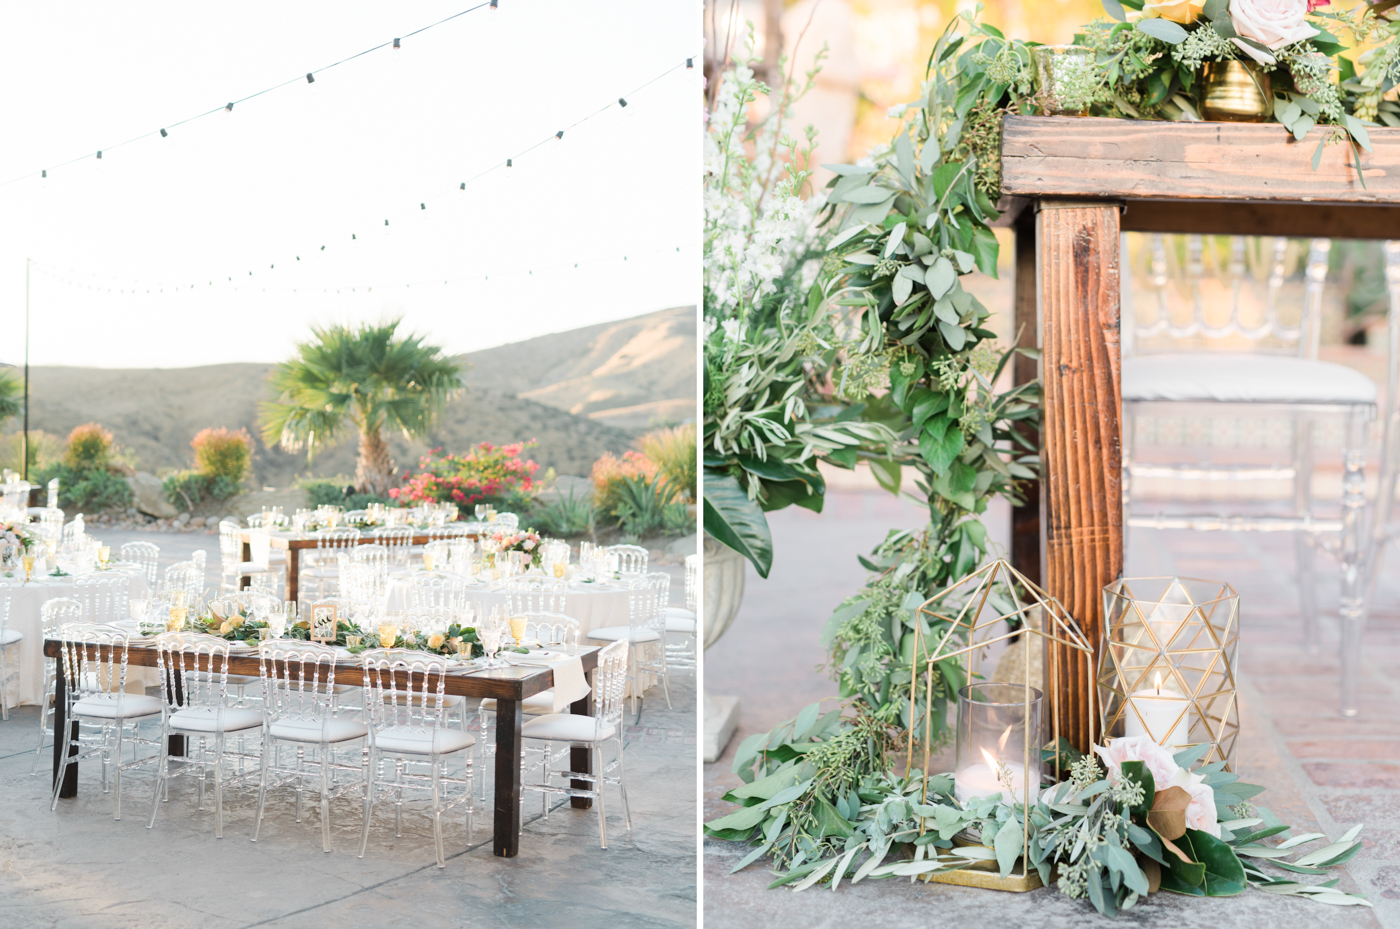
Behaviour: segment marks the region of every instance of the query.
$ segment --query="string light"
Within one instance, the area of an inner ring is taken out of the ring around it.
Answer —
[[[315,78],[313,72],[308,72],[306,75],[306,80],[309,84],[315,82]]]
[[[168,136],[167,130],[163,128],[159,130],[161,137],[164,138]]]
[[[620,97],[618,101],[620,106],[624,108],[628,105],[626,100]]]
[[[556,139],[562,139],[564,133],[562,129],[561,131],[557,131],[555,135]]]
[[[400,38],[394,38],[392,47],[395,49],[400,49]]]

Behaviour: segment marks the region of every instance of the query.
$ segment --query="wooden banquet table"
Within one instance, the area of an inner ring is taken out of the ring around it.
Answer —
[[[271,548],[287,551],[286,574],[286,599],[292,601],[298,600],[299,587],[300,551],[319,548],[319,539],[314,533],[297,533],[272,530],[267,532]],[[265,530],[243,529],[240,535],[242,546],[241,558],[245,563],[252,560],[251,543],[252,533]],[[427,531],[414,534],[411,545],[422,546],[432,540]],[[371,544],[380,541],[372,534],[362,534],[355,544]],[[460,538],[477,539],[481,533],[464,533]],[[243,586],[248,586],[246,579]]]
[[[521,820],[522,700],[553,687],[553,671],[547,668],[513,666],[505,668],[448,675],[445,687],[446,694],[496,699],[496,738],[494,816],[494,853],[500,857],[512,858],[518,855]],[[67,724],[65,700],[67,686],[62,660],[57,662],[54,732],[62,732]],[[254,676],[259,675],[259,658],[253,653],[229,656],[229,673]],[[127,664],[155,668],[158,654],[152,645],[130,645]],[[360,665],[336,663],[335,683],[362,686],[365,680]],[[592,761],[589,747],[571,747],[570,771],[590,774]],[[69,765],[58,797],[71,798],[77,795],[78,762]],[[578,650],[586,675],[597,669],[598,647],[586,646]],[[591,715],[593,710],[592,687],[588,695],[570,706],[572,714]],[[57,780],[65,739],[55,738],[52,777]],[[51,658],[59,657],[60,641],[48,638],[44,643],[44,654]],[[171,735],[170,752],[181,756],[184,752],[184,737]],[[592,800],[582,797],[571,797],[572,808],[590,809]],[[589,782],[575,779],[570,782],[575,789],[589,789]],[[400,672],[401,684],[407,685],[407,676]],[[70,755],[76,754],[76,747],[70,747]],[[77,720],[71,723],[76,734]]]

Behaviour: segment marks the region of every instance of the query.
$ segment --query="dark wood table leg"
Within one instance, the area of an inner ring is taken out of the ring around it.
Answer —
[[[523,717],[521,701],[497,699],[496,710],[496,743],[494,817],[494,852],[496,856],[509,858],[518,855],[519,843],[521,796],[521,769],[523,750],[521,731]]]
[[[179,734],[170,734],[168,738],[168,752],[169,756],[181,757],[185,755],[186,743],[186,737]],[[172,674],[174,703],[178,706],[184,707],[183,681],[181,674]]]
[[[590,773],[594,753],[589,745],[576,744],[570,748],[570,770],[577,773]],[[570,712],[576,715],[593,715],[593,692],[590,687],[589,693],[571,705]],[[571,798],[571,808],[586,810],[592,807],[592,798],[575,796]],[[586,790],[593,789],[596,786],[585,780],[571,779],[571,788]],[[593,673],[589,673],[590,683],[592,683]],[[620,720],[618,725],[623,725],[626,720]]]
[[[246,563],[252,561],[251,545],[249,541],[244,541],[241,546],[241,560]],[[251,586],[251,576],[245,576],[240,578],[239,587],[245,589]]]
[[[55,691],[55,703],[53,720],[54,736],[52,780],[56,783],[65,752],[71,757],[77,755],[77,747],[71,743],[78,738],[78,723],[76,719],[69,721],[67,715],[67,684],[62,656],[56,658]],[[75,760],[68,765],[58,796],[64,799],[77,797],[78,773],[78,764]]]
[[[1037,259],[1036,218],[1033,210],[1025,209],[1015,224],[1015,257],[1014,290],[1015,328],[1019,336],[1016,345],[1022,348],[1039,349],[1039,339],[1036,266]],[[1044,587],[1042,523],[1040,480],[1022,482],[1024,504],[1012,507],[1010,556],[1013,567],[1035,583]],[[1018,386],[1035,381],[1040,376],[1038,358],[1016,355],[1012,361],[1014,385]],[[1042,453],[1039,430],[1023,423],[1017,426],[1017,432],[1031,447],[1017,447],[1018,453]]]
[[[1041,201],[1036,220],[1042,343],[1043,401],[1043,499],[1046,546],[1046,591],[1059,600],[1097,652],[1102,632],[1102,588],[1120,575],[1123,565],[1119,308],[1120,211],[1117,202]],[[1059,686],[1060,731],[1081,751],[1087,751],[1096,733],[1096,700],[1087,656],[1060,645],[1063,666]]]
[[[299,556],[300,550],[294,547],[289,547],[287,551],[286,572],[286,600],[296,602],[299,595]]]

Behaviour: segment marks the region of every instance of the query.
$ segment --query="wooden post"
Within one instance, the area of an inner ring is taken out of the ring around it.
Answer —
[[[1046,544],[1046,591],[1060,600],[1095,650],[1095,670],[1102,631],[1102,587],[1121,574],[1123,549],[1121,499],[1119,303],[1120,206],[1117,202],[1044,200],[1037,204],[1037,275],[1040,307],[1043,387],[1043,494]],[[1060,730],[1081,752],[1089,750],[1091,708],[1096,705],[1082,653],[1061,647]]]
[[[1036,263],[1036,219],[1033,210],[1027,209],[1022,211],[1014,228],[1014,312],[1013,335],[1020,333],[1015,345],[1025,348],[1039,348]],[[1025,505],[1012,507],[1010,558],[1013,568],[1038,585],[1043,586],[1043,550],[1040,481],[1030,481],[1025,485]],[[1013,383],[1017,386],[1034,381],[1039,377],[1039,364],[1036,359],[1018,355],[1012,360]],[[1027,426],[1021,429],[1021,434],[1040,447],[1039,432]]]
[[[523,717],[521,700],[496,697],[496,738],[494,816],[494,854],[499,857],[511,858],[518,856],[521,822],[521,807],[522,791],[521,768],[523,749],[521,734]]]

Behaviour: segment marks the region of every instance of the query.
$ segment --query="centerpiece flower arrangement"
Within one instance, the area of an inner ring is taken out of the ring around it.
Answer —
[[[15,520],[11,521],[0,521],[0,544],[11,546],[23,551],[28,551],[33,545],[35,540],[29,529],[27,521]]]
[[[417,475],[404,472],[405,485],[389,490],[389,496],[403,506],[413,502],[450,502],[456,504],[460,514],[467,515],[474,504],[496,502],[510,508],[533,491],[538,463],[521,457],[522,453],[537,444],[536,440],[497,446],[485,441],[461,455],[440,455],[440,448],[421,458]]]
[[[542,537],[532,528],[520,531],[504,532],[493,533],[488,537],[498,552],[520,551],[527,555],[529,564],[536,566],[541,563],[542,555]]]

